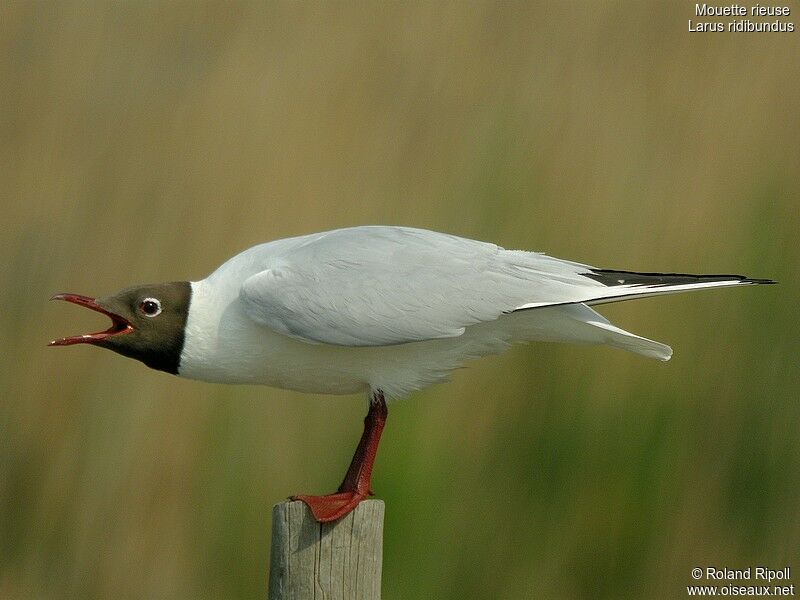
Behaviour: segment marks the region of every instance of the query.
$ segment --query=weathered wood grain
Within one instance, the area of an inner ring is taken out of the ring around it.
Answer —
[[[354,511],[334,523],[317,523],[304,503],[297,501],[286,501],[274,506],[272,516],[272,537],[268,600],[379,600],[381,590],[382,548],[384,504],[381,500],[367,500],[360,503]]]

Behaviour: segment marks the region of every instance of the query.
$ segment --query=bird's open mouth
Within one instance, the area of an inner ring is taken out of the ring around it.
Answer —
[[[112,326],[103,331],[99,332],[61,338],[51,341],[47,346],[71,345],[81,343],[96,343],[111,337],[126,334],[132,332],[134,328],[128,320],[116,314],[111,312],[98,304],[95,299],[81,295],[64,293],[55,295],[50,300],[61,300],[73,303],[85,307],[108,316],[112,321]]]

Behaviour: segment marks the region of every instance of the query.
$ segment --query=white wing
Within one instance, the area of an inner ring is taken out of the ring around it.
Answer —
[[[357,227],[301,238],[269,256],[268,267],[244,280],[239,296],[249,317],[273,330],[308,342],[352,346],[376,346],[458,336],[470,325],[493,320],[515,310],[561,304],[596,301],[681,290],[691,287],[743,283],[740,279],[732,280],[685,279],[693,276],[669,276],[607,271],[530,252],[505,250],[495,245],[428,231],[395,227]],[[672,283],[664,278],[677,278]]]
[[[519,305],[526,297],[523,282],[506,272],[499,257],[503,250],[493,245],[426,231],[403,228],[363,227],[333,231],[290,249],[274,260],[271,267],[248,278],[242,286],[240,297],[250,317],[276,331],[308,341],[341,345],[362,346],[384,345],[461,335],[467,326],[494,319]]]

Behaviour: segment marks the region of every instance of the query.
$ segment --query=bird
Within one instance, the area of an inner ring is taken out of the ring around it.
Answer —
[[[325,495],[298,494],[290,498],[304,502],[319,523],[341,519],[371,494],[371,477],[380,439],[388,414],[387,403],[445,379],[467,360],[501,352],[516,342],[549,341],[607,345],[663,361],[670,360],[671,347],[620,329],[592,309],[594,305],[694,290],[775,283],[738,275],[703,275],[639,272],[599,268],[534,252],[505,249],[497,245],[433,231],[399,226],[360,226],[277,240],[256,245],[230,258],[203,280],[136,285],[100,299],[63,292],[52,297],[104,314],[113,322],[105,331],[55,339],[49,346],[91,344],[140,361],[149,367],[186,378],[226,384],[259,384],[304,392],[340,395],[362,393],[368,398],[363,433],[338,491]]]

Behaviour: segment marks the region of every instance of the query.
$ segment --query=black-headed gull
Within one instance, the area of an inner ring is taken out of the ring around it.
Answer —
[[[348,513],[370,493],[370,476],[387,412],[386,401],[443,380],[467,359],[502,351],[512,343],[539,340],[609,345],[663,361],[671,358],[671,347],[618,329],[593,310],[590,305],[692,290],[773,282],[734,275],[702,275],[647,273],[601,269],[532,252],[506,250],[495,245],[426,230],[368,225],[263,243],[236,255],[203,280],[136,286],[100,299],[62,293],[53,297],[78,304],[110,316],[113,326],[102,332],[53,340],[50,345],[93,344],[142,361],[150,367],[181,376],[210,382],[261,384],[301,391],[335,394],[367,393],[369,403],[364,432],[338,493],[325,496],[295,496],[309,505],[317,521],[332,521]]]

